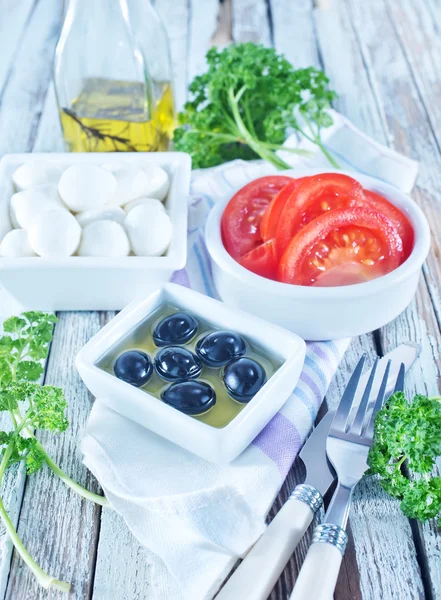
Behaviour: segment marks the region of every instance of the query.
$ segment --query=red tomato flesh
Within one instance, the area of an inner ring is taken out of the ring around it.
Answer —
[[[262,241],[260,229],[260,222],[263,214],[271,201],[282,188],[294,180],[289,177],[276,175],[263,177],[255,180],[246,185],[237,192],[228,203],[222,216],[221,229],[224,246],[230,255],[237,260],[258,246]]]
[[[396,228],[388,218],[381,214],[362,208],[357,207],[348,209],[338,209],[321,215],[302,228],[292,240],[279,263],[278,274],[279,281],[298,285],[337,286],[359,283],[376,278],[393,270],[403,261],[403,248],[401,239]]]
[[[291,195],[306,178],[298,178],[300,179],[293,180],[284,187],[274,198],[265,210],[261,221],[260,228],[262,239],[265,241],[275,238],[279,221],[283,213],[285,206]]]
[[[414,234],[412,226],[403,212],[382,196],[370,190],[364,190],[364,197],[367,202],[365,206],[374,211],[379,212],[387,217],[395,226],[402,240],[403,244],[404,259],[407,259],[412,250],[414,241]]]
[[[276,279],[277,273],[277,261],[274,240],[270,240],[262,244],[253,249],[253,250],[242,257],[239,261],[241,265],[256,274],[269,279]]]
[[[276,235],[276,247],[278,255],[281,256],[299,230],[321,214],[337,209],[346,208],[358,205],[363,198],[363,188],[357,181],[348,176],[337,173],[325,173],[307,178],[292,194],[284,207],[283,214],[280,219]]]

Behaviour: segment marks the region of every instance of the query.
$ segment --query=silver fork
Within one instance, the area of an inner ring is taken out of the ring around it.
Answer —
[[[383,404],[389,376],[391,360],[378,368],[378,360],[374,363],[360,403],[355,413],[354,399],[366,359],[365,354],[359,362],[352,375],[337,409],[328,435],[326,448],[328,457],[336,471],[338,483],[323,522],[314,531],[311,544],[292,593],[290,600],[331,600],[334,591],[347,542],[346,528],[353,490],[367,469],[367,457],[373,438],[374,423],[376,414]],[[405,369],[402,363],[393,391],[403,390]]]

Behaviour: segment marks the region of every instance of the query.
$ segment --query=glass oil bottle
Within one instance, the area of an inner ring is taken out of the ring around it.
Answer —
[[[168,40],[161,21],[148,0],[70,0],[56,51],[54,67],[54,81],[62,128],[67,150],[78,152],[136,152],[163,151],[168,149],[173,133],[175,122]]]

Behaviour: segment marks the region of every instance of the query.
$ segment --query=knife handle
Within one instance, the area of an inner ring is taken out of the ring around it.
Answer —
[[[341,527],[329,523],[325,523],[318,526],[314,531],[312,543],[304,561],[291,596],[289,600],[332,600],[339,572],[347,541],[347,534]]]
[[[248,600],[266,600],[311,522],[315,514],[322,504],[322,498],[320,494],[314,487],[302,484],[297,486],[286,503],[282,507],[260,538],[246,556],[216,597],[216,600],[237,600],[241,598]]]

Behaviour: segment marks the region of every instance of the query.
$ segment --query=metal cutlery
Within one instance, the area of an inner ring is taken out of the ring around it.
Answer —
[[[391,360],[381,362],[377,360],[372,368],[360,402],[353,417],[354,402],[367,356],[363,356],[352,375],[336,411],[329,432],[326,445],[327,455],[337,474],[338,483],[323,523],[314,530],[313,539],[295,585],[290,600],[330,600],[334,591],[347,541],[346,528],[353,490],[367,469],[367,458],[373,438],[375,416],[387,397],[387,389],[390,378]],[[402,390],[404,385],[405,365],[401,364],[398,375],[394,380],[394,391]]]
[[[300,541],[313,519],[315,514],[322,504],[323,498],[335,479],[335,471],[326,456],[326,443],[329,430],[335,413],[330,412],[325,415],[306,442],[299,454],[306,468],[306,478],[304,483],[297,486],[265,531],[218,594],[215,600],[236,600],[241,597],[250,600],[266,600]],[[409,344],[402,344],[379,361],[379,366],[390,359],[392,363],[390,380],[396,378],[399,366],[403,363],[408,368],[412,365],[419,353],[419,347]],[[369,373],[360,378],[360,390],[368,384]],[[359,390],[355,396],[355,403],[361,402],[362,394]],[[386,396],[390,395],[394,388],[389,387],[386,392]]]

